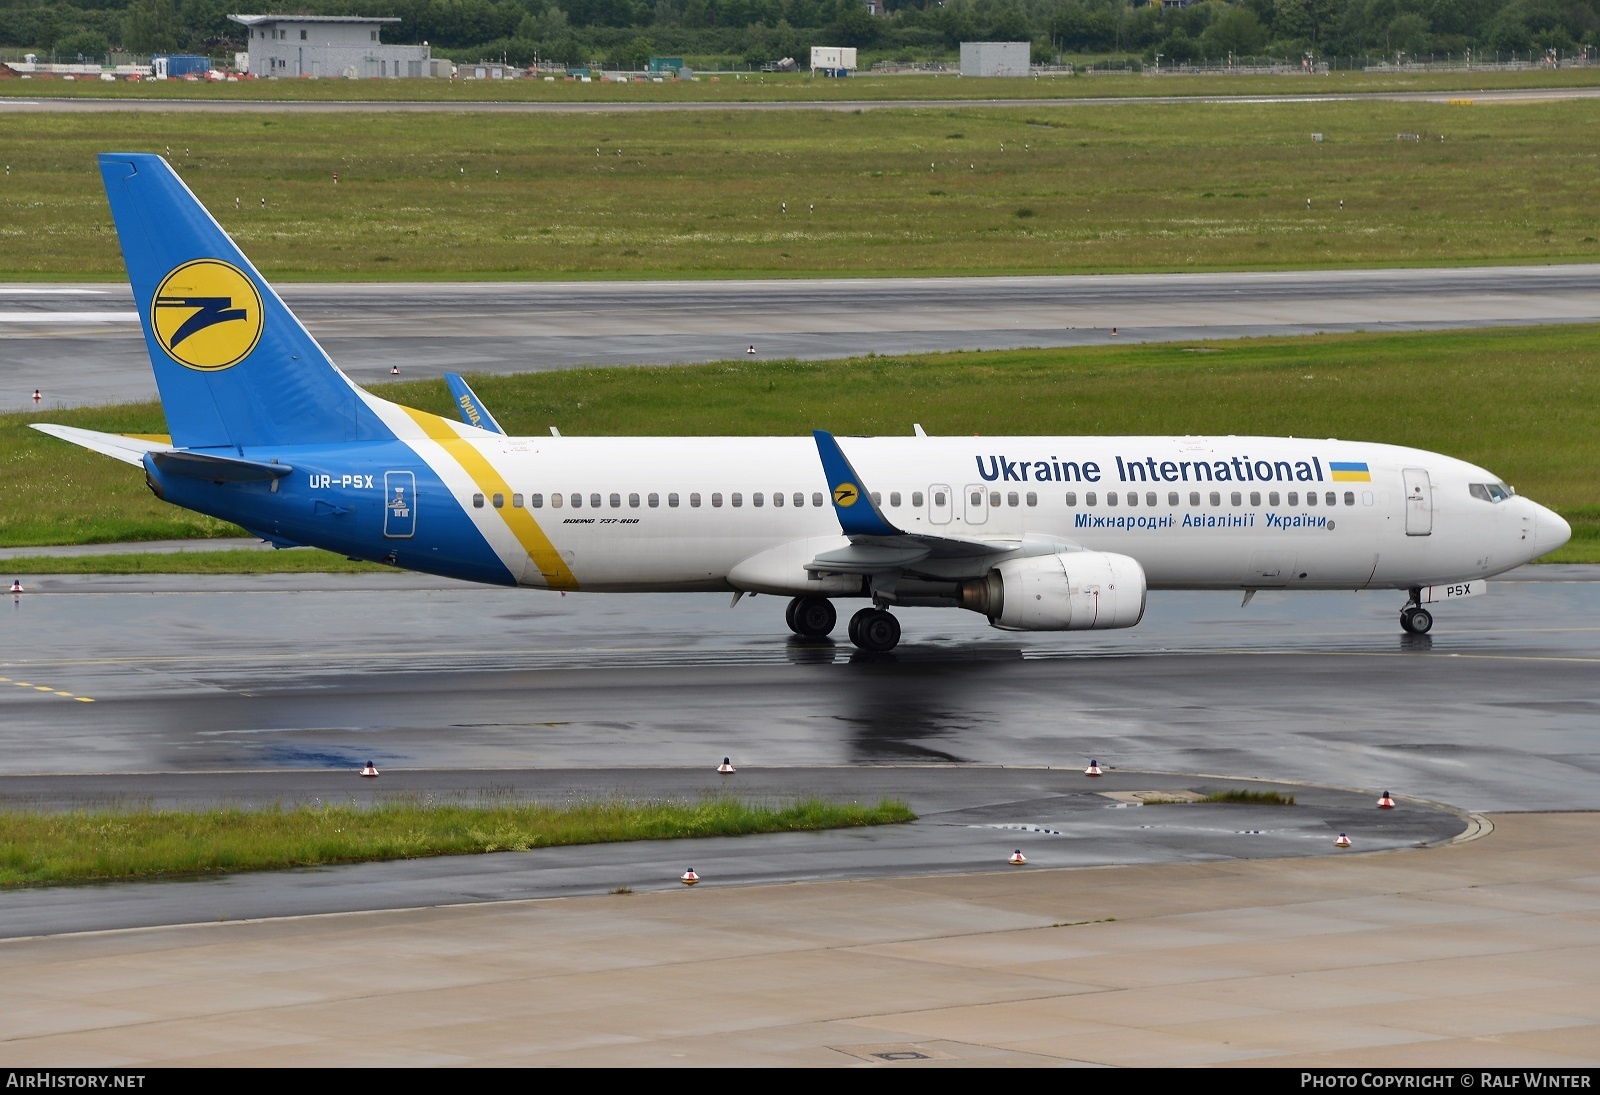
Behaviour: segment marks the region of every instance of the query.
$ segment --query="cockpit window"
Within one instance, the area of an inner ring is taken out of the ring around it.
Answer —
[[[1495,483],[1474,483],[1469,485],[1469,491],[1472,497],[1491,503],[1499,503],[1515,495],[1515,489],[1506,483],[1497,482]]]

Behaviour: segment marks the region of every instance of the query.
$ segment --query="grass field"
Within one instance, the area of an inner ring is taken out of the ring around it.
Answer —
[[[263,810],[223,808],[202,811],[90,810],[57,813],[0,810],[0,886],[194,875],[502,851],[523,851],[564,845],[817,830],[910,822],[916,817],[903,802],[885,799],[874,806],[807,799],[782,805],[753,804],[726,796],[691,802],[586,801],[562,806],[544,804],[462,805],[397,800],[366,808],[351,804],[282,806]]]
[[[1314,95],[1382,92],[1580,87],[1600,84],[1600,67],[1572,67],[1555,70],[1440,72],[1380,72],[1338,71],[1322,76],[1150,75],[1107,72],[1032,79],[959,77],[953,74],[857,75],[845,80],[814,79],[807,73],[704,76],[694,81],[622,84],[532,80],[409,80],[275,79],[225,83],[173,81],[137,83],[47,79],[0,81],[0,96],[160,100],[328,102],[389,101],[614,103],[619,102],[905,101],[955,99],[1026,99],[1224,95]]]
[[[1600,100],[1467,106],[1390,102],[1084,105],[1069,109],[921,107],[897,111],[608,114],[15,114],[0,128],[0,156],[11,169],[0,192],[0,280],[121,279],[121,261],[93,156],[100,150],[169,151],[178,171],[269,277],[310,279],[660,277],[1074,272],[1600,261],[1600,215],[1592,191],[1600,156]]]
[[[1600,561],[1600,436],[1592,413],[1600,403],[1600,326],[1569,326],[1394,335],[1372,334],[854,359],[828,362],[735,362],[661,369],[616,368],[472,378],[474,388],[510,433],[543,433],[552,423],[569,435],[797,435],[819,426],[843,433],[909,434],[914,420],[935,434],[1263,434],[1362,439],[1417,446],[1479,463],[1567,517],[1575,529],[1574,541],[1551,558],[1560,561]],[[44,420],[129,434],[166,432],[158,404],[0,415],[0,462],[11,474],[12,488],[0,494],[0,546],[240,534],[229,526],[160,503],[149,494],[140,471],[28,429],[26,422]],[[454,414],[441,382],[411,382],[378,387],[386,397],[442,414]],[[247,561],[252,568],[298,555],[288,551]],[[172,556],[152,567],[187,567],[184,557]]]

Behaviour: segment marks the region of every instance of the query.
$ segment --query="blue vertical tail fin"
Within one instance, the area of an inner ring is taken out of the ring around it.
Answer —
[[[163,158],[151,154],[109,153],[99,155],[99,164],[173,443],[180,448],[236,448],[374,440],[392,436],[343,374]]]

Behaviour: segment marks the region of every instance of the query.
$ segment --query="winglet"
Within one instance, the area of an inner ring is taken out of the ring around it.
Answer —
[[[904,534],[885,518],[832,435],[826,431],[814,430],[813,434],[828,483],[833,505],[843,533],[848,536],[898,536]]]
[[[459,374],[445,372],[445,378],[459,413],[465,423],[472,426],[476,426],[490,432],[504,435],[505,431],[495,419],[481,400]]]

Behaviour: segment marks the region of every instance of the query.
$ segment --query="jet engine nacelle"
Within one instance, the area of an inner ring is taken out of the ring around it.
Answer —
[[[1135,559],[1119,554],[1083,551],[1005,561],[989,571],[987,577],[961,583],[960,606],[985,614],[992,625],[1003,629],[1035,631],[1115,629],[1135,626],[1143,616],[1147,584],[1143,569]]]

